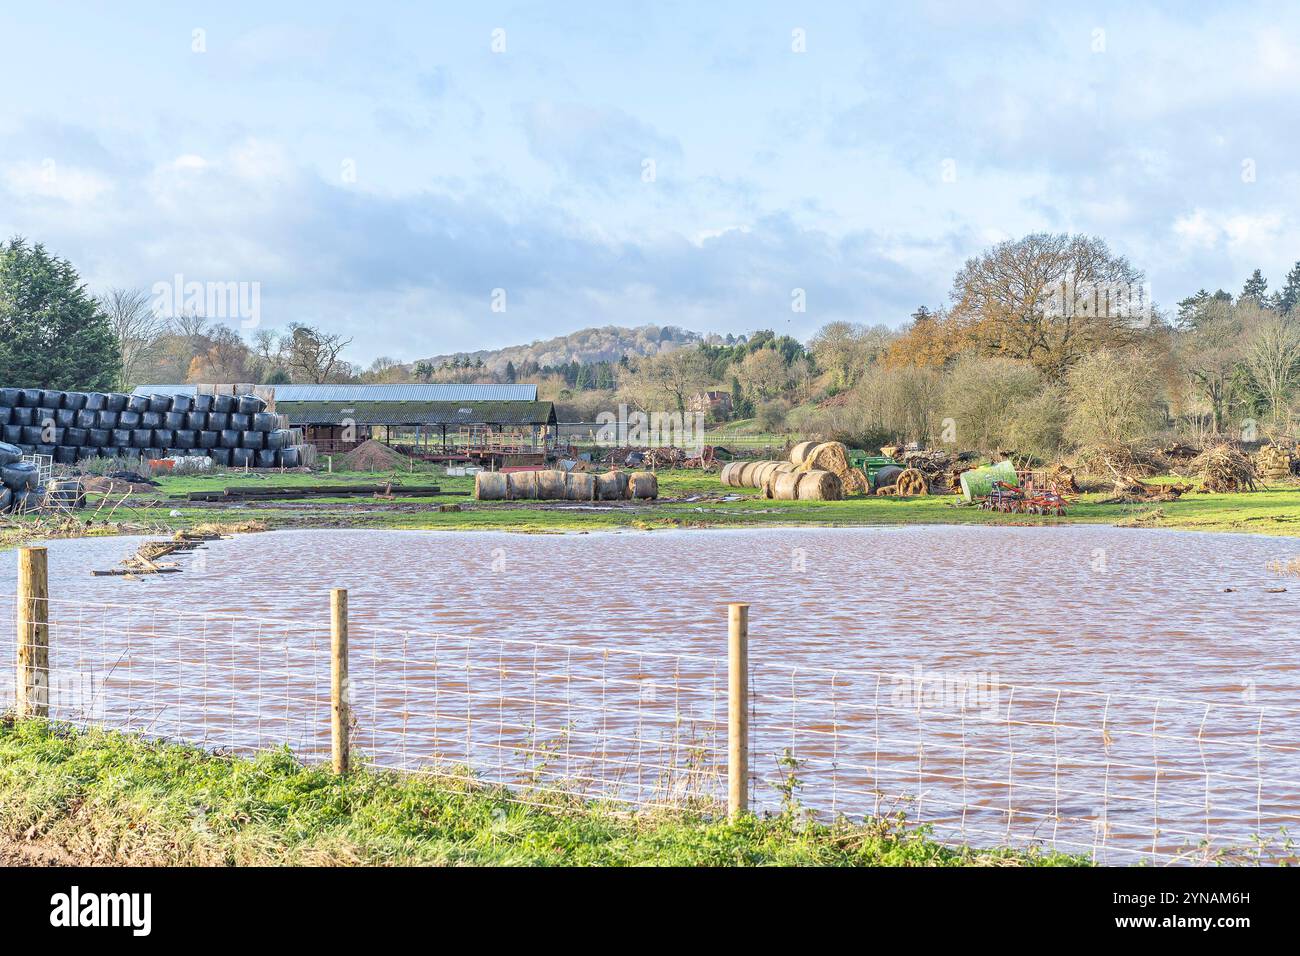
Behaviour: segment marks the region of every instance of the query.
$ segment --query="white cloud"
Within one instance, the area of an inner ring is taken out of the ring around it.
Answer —
[[[4,170],[4,183],[9,192],[19,199],[54,199],[71,204],[82,204],[93,203],[112,190],[113,184],[109,179],[96,171],[63,165],[51,158],[38,162],[24,162],[9,164]]]

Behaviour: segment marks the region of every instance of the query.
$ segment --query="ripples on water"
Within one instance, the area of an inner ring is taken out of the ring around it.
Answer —
[[[121,538],[53,542],[50,551],[56,705],[61,671],[101,689],[62,689],[98,720],[239,747],[287,740],[311,756],[328,744],[328,588],[350,589],[358,746],[378,763],[415,768],[436,759],[472,763],[485,777],[519,785],[530,781],[648,801],[717,794],[725,740],[726,605],[750,602],[755,802],[773,807],[792,772],[803,805],[856,815],[897,810],[980,844],[1042,839],[1072,850],[1167,852],[1207,837],[1221,845],[1292,823],[1300,812],[1297,731],[1296,595],[1267,566],[1297,556],[1300,545],[1286,539],[1073,526],[1054,528],[781,529],[568,535],[354,531],[283,532],[238,537],[179,560],[185,572],[133,582],[87,574],[120,561],[137,542]],[[12,594],[14,561],[6,560],[0,578]]]

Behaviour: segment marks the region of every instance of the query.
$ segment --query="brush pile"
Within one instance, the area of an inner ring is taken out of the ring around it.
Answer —
[[[1063,463],[1059,462],[1048,467],[1045,472],[1046,481],[1059,494],[1079,494],[1080,490],[1073,471]]]
[[[936,449],[914,450],[904,451],[893,456],[907,468],[920,471],[925,477],[930,489],[937,489],[942,492],[960,493],[960,474],[974,466],[978,458],[978,453],[970,451],[951,453]]]
[[[1221,444],[1204,451],[1189,463],[1189,467],[1201,479],[1203,491],[1219,493],[1229,493],[1255,490],[1257,475],[1253,464],[1243,452],[1227,444]]]

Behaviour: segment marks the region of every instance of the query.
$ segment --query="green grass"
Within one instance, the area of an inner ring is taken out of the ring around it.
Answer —
[[[441,778],[360,770],[340,779],[324,768],[305,766],[281,749],[248,760],[217,756],[190,747],[158,744],[120,733],[72,730],[45,721],[0,719],[0,836],[67,850],[75,862],[152,865],[413,864],[523,865],[840,866],[1081,865],[1087,860],[1050,852],[948,848],[893,821],[815,823],[795,809],[775,816],[745,816],[735,822],[696,812],[637,813],[589,804],[524,805],[506,789],[475,785],[465,777]]]
[[[793,526],[891,526],[913,524],[997,525],[1130,524],[1149,527],[1294,536],[1300,533],[1300,487],[1238,494],[1187,494],[1173,502],[1140,505],[1102,504],[1105,494],[1084,494],[1064,518],[994,513],[959,503],[957,496],[935,496],[906,499],[866,497],[838,502],[782,502],[765,500],[757,490],[722,488],[716,472],[669,470],[659,472],[661,498],[659,502],[577,508],[525,502],[475,502],[468,494],[449,494],[433,498],[403,498],[397,487],[392,501],[355,498],[310,499],[289,507],[254,502],[238,506],[193,506],[167,497],[194,491],[262,485],[374,484],[388,481],[439,485],[447,492],[471,492],[473,478],[444,476],[440,469],[422,465],[413,472],[286,473],[263,476],[235,471],[208,476],[161,477],[156,506],[140,507],[147,494],[130,500],[131,507],[119,509],[110,525],[81,526],[82,534],[189,528],[205,523],[258,522],[269,528],[361,528],[427,530],[501,530],[531,533],[625,529],[652,530],[675,528]],[[28,536],[21,518],[0,536],[0,547],[22,543]],[[734,500],[669,501],[692,497],[738,497]],[[462,511],[439,512],[436,505],[462,504]]]

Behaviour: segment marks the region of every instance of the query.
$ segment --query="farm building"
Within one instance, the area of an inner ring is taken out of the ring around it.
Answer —
[[[382,384],[378,385],[323,385],[257,386],[256,393],[267,400],[271,410],[286,417],[290,426],[303,429],[305,441],[325,454],[345,452],[373,437],[405,452],[434,460],[480,461],[497,465],[540,463],[556,440],[556,418],[553,403],[537,400],[537,385]],[[136,388],[136,393],[252,390],[253,386],[207,385],[144,385]]]

